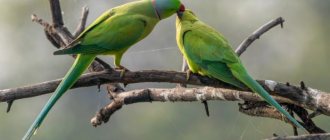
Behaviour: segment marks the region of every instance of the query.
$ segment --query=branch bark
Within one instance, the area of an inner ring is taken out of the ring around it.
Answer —
[[[285,20],[281,17],[278,18],[273,20],[269,22],[262,26],[254,32],[239,45],[235,52],[240,56],[256,39],[258,39],[265,33],[274,27],[279,26],[277,25],[281,25],[282,29],[283,28],[283,24]]]
[[[154,88],[135,90],[124,92],[114,97],[115,100],[107,106],[101,109],[91,120],[92,125],[96,127],[97,126],[102,124],[102,122],[107,122],[111,116],[113,114],[117,111],[122,108],[123,105],[128,105],[136,103],[147,102],[184,102],[201,101],[199,102],[206,101],[214,100],[227,101],[245,101],[243,100],[250,101],[263,101],[258,95],[248,92],[232,90],[220,88],[205,87],[197,88],[182,88],[178,88],[168,89],[162,89]],[[295,102],[285,98],[279,97],[275,97],[276,100],[282,103],[290,103],[294,104]]]
[[[292,136],[276,137],[268,139],[265,140],[325,140],[330,139],[330,133],[326,133],[324,134],[311,134],[307,135],[293,136]]]
[[[89,11],[88,6],[87,8],[86,6],[82,8],[81,20],[78,25],[76,31],[74,33],[74,38],[76,38],[84,31],[87,20],[88,15],[89,13]]]
[[[259,117],[263,117],[276,119],[282,121],[283,121],[292,125],[294,129],[294,134],[298,136],[297,128],[287,118],[283,116],[283,114],[278,111],[271,106],[270,107],[268,103],[261,101],[263,102],[255,101],[245,101],[245,103],[243,104],[239,104],[239,111],[245,114],[252,116]],[[293,116],[295,115],[292,113],[296,113],[298,117],[303,121],[299,123],[311,134],[326,133],[326,132],[314,124],[314,122],[310,119],[312,118],[308,118],[308,113],[306,109],[302,107],[289,103],[285,103],[280,100],[282,99],[277,99],[282,105],[282,107],[287,109],[291,114]]]
[[[64,24],[63,18],[62,16],[62,12],[59,0],[49,0],[51,11],[53,22],[55,26],[63,26]]]
[[[237,90],[238,94],[241,90],[237,88],[217,80],[197,75],[192,75],[188,81],[186,79],[186,73],[181,72],[167,71],[161,71],[151,70],[153,71],[148,71],[126,72],[122,79],[120,76],[120,71],[105,71],[88,73],[83,75],[72,88],[94,86],[99,84],[116,83],[125,83],[130,84],[134,83],[151,82],[183,83],[192,85],[209,86],[221,88],[232,89]],[[320,111],[322,113],[326,115],[330,115],[330,108],[329,104],[330,100],[330,94],[311,88],[304,89],[300,87],[285,84],[274,81],[268,80],[260,80],[259,83],[271,94],[287,98],[293,101],[295,105],[308,108],[308,109]],[[37,96],[50,93],[54,91],[61,80],[62,79],[57,79],[59,80],[50,81],[30,86],[23,87],[10,89],[0,90],[0,101],[3,102],[25,98]],[[247,88],[243,91],[249,91]]]

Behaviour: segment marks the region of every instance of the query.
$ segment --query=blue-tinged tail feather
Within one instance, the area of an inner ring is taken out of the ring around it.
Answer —
[[[285,115],[290,121],[298,127],[304,129],[305,129],[297,120],[290,115],[287,111],[283,109],[279,103],[271,97],[267,91],[255,80],[246,73],[246,74],[241,75],[236,77],[249,87],[251,90],[257,93],[267,102],[271,105],[275,107],[278,111]]]
[[[78,55],[77,58],[71,68],[67,73],[66,75],[55,91],[54,93],[43,108],[25,135],[22,139],[23,140],[28,140],[30,139],[32,135],[34,135],[41,124],[49,112],[50,110],[57,101],[68,89],[72,87],[75,82],[77,81],[80,76],[88,67],[93,61],[94,60],[96,56],[94,55]]]

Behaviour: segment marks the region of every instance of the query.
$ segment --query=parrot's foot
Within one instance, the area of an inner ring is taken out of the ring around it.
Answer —
[[[186,81],[189,81],[191,74],[192,76],[192,71],[188,69],[186,72]]]
[[[119,65],[121,66],[116,67],[115,70],[121,71],[120,76],[121,79],[124,75],[126,73],[124,72],[131,71],[129,70],[123,66]]]

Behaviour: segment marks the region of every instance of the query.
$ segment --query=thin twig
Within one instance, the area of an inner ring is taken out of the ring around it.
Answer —
[[[76,30],[73,35],[75,39],[76,38],[84,31],[86,25],[87,19],[89,12],[89,10],[87,6],[86,6],[82,8],[82,13],[81,18]]]
[[[265,140],[326,140],[330,139],[330,133],[325,133],[327,134],[311,134],[307,135],[293,136],[292,136],[276,137],[268,139]]]
[[[14,102],[14,100],[10,101],[7,101],[7,105],[8,104],[6,112],[9,113]]]
[[[294,136],[298,136],[299,135],[297,125],[296,127],[293,123],[292,125],[291,123],[294,134]],[[295,118],[295,114],[294,114],[292,109],[290,107],[288,110],[290,114],[293,118]],[[307,132],[311,133],[313,132],[309,131]],[[306,127],[307,126],[303,127],[306,128]],[[304,124],[305,124],[305,123],[304,122]],[[307,129],[308,131],[308,128]]]
[[[51,12],[54,26],[63,26],[64,24],[62,14],[62,12],[59,0],[49,0],[50,4]]]
[[[49,28],[50,26],[51,25],[47,22],[43,21],[43,19],[39,18],[38,17],[36,14],[32,14],[31,16],[31,20],[34,22],[38,23],[39,24],[45,28]]]
[[[293,112],[297,114],[297,115],[304,123],[303,122],[305,129],[306,127],[306,130],[312,134],[325,133],[327,132],[315,125],[315,124],[312,119],[308,117],[309,115],[308,111],[304,108],[299,106],[293,105],[287,105],[289,109],[293,111]]]
[[[182,61],[182,66],[181,71],[183,72],[187,72],[188,69],[189,71],[189,68],[187,62],[183,56]],[[205,111],[207,116],[208,116],[209,118],[210,114],[208,103],[207,101],[202,101],[202,103],[204,106]],[[187,88],[187,84],[181,83],[176,85],[178,86],[176,87]]]
[[[251,101],[247,101],[243,104],[239,104],[239,111],[245,114],[250,116],[261,117],[271,118],[283,121],[292,125],[293,125],[291,122],[278,111],[265,102]],[[309,119],[306,119],[308,112],[303,108],[295,105],[284,103],[283,108],[287,108],[289,110],[293,110],[300,117],[303,122],[300,122],[304,127],[310,134],[321,133],[325,133],[325,131],[315,125],[313,121]],[[298,135],[297,131],[294,135]]]
[[[182,72],[186,72],[189,68],[188,69],[188,65],[184,57],[182,59],[182,65],[181,70]],[[185,84],[179,84],[176,86],[181,87],[185,87],[186,89],[187,85]]]
[[[280,26],[283,27],[284,19],[281,17],[278,18],[269,22],[262,26],[254,32],[247,38],[242,42],[236,50],[235,52],[240,56],[255,40],[260,38],[260,36],[274,27],[278,25],[282,25]]]

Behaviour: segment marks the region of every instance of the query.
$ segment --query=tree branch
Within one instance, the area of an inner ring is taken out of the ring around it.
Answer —
[[[120,71],[116,71],[108,72],[110,71],[95,72],[84,74],[77,82],[72,88],[94,86],[99,84],[114,83],[126,83],[130,84],[134,83],[151,82],[183,83],[193,85],[209,86],[230,89],[238,90],[238,94],[240,89],[238,89],[230,85],[217,80],[206,77],[196,75],[192,75],[188,81],[186,79],[186,73],[181,72],[165,71],[161,71],[151,70],[153,71],[148,71],[126,72],[122,79],[120,76]],[[263,81],[258,81],[267,91],[278,96],[284,97],[294,101],[294,104],[303,107],[313,110],[317,110],[326,115],[330,115],[330,108],[329,104],[330,100],[330,94],[311,88],[303,89],[299,87],[285,84],[269,80],[261,80]],[[0,90],[0,101],[3,102],[36,96],[50,93],[54,91],[61,80],[50,81],[30,86],[23,87],[10,89]],[[247,88],[245,91],[249,91]]]
[[[51,11],[53,22],[55,26],[63,26],[64,24],[62,15],[62,11],[61,9],[59,0],[49,0],[50,4]]]
[[[239,45],[235,52],[240,56],[255,40],[260,38],[261,34],[262,35],[274,27],[278,25],[281,25],[282,29],[283,27],[284,19],[281,17],[278,18],[273,20],[269,22],[262,26],[254,32]]]
[[[239,111],[250,116],[261,117],[271,118],[286,122],[294,126],[291,121],[284,117],[282,113],[281,113],[265,102],[254,101],[250,100],[252,101],[247,101],[246,100],[244,104],[239,104]],[[287,109],[289,112],[293,112],[291,113],[292,117],[294,111],[296,113],[303,122],[300,122],[304,127],[310,134],[325,133],[327,133],[325,131],[315,125],[313,121],[309,118],[307,118],[308,114],[308,113],[304,108],[288,103],[281,102],[280,99],[276,99],[281,103],[282,103],[282,107]],[[294,129],[295,135],[298,135],[296,130],[297,130],[295,126]]]
[[[82,11],[81,20],[78,25],[76,31],[74,33],[74,38],[77,38],[84,30],[86,25],[87,19],[89,12],[88,6],[87,8],[86,6],[82,8]]]
[[[268,139],[265,140],[325,140],[330,139],[330,133],[326,133],[324,134],[311,134],[307,135],[293,136],[292,136],[276,137]]]
[[[113,114],[120,109],[125,105],[144,102],[181,102],[204,101],[216,100],[225,101],[239,101],[258,102],[257,107],[255,103],[251,104],[240,104],[240,112],[253,116],[272,118],[284,121],[291,124],[291,122],[287,119],[280,113],[272,107],[271,107],[266,103],[256,94],[252,94],[249,92],[239,91],[220,88],[203,87],[201,88],[184,88],[162,89],[155,89],[151,88],[149,89],[135,90],[126,92],[119,94],[115,97],[113,102],[108,105],[100,110],[91,120],[92,125],[95,127],[102,124],[102,122],[107,123],[112,114]],[[309,124],[304,121],[303,126],[311,133],[325,133],[325,131],[321,129],[314,125]],[[280,103],[291,104],[298,104],[294,101],[290,100],[286,98],[280,97],[275,96],[274,98]],[[301,117],[301,113],[298,113],[303,120],[307,120]],[[298,109],[295,109],[296,112]]]
[[[258,95],[248,92],[232,90],[220,88],[203,87],[201,88],[184,88],[162,89],[154,88],[146,89],[134,90],[121,93],[114,97],[114,101],[107,106],[101,109],[95,116],[91,121],[92,125],[96,127],[97,126],[102,124],[102,122],[107,122],[113,113],[121,109],[123,105],[127,105],[136,103],[147,102],[177,102],[208,101],[212,100],[229,101],[240,101],[244,100],[251,101],[263,101]],[[296,103],[288,99],[279,97],[275,97],[279,102],[284,103]]]

